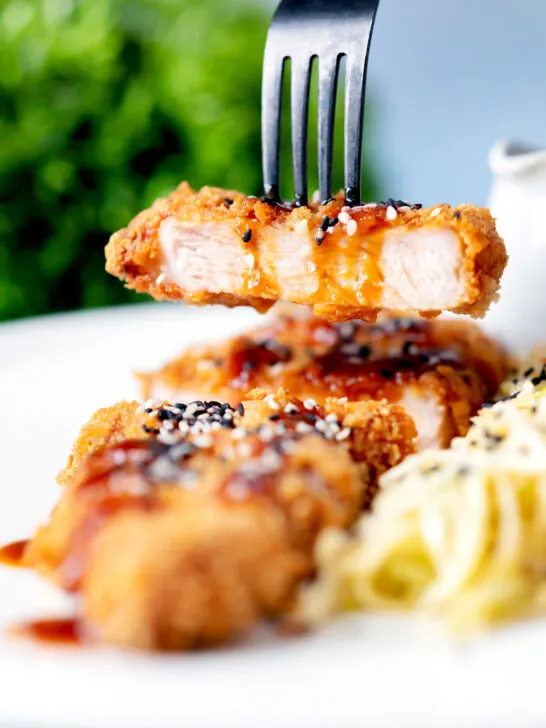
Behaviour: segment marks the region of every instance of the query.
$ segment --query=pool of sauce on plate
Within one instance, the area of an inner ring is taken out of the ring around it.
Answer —
[[[82,637],[82,633],[80,621],[76,618],[70,617],[62,618],[48,618],[32,620],[18,624],[9,630],[11,634],[20,637],[26,638],[43,644],[68,646],[73,645],[81,645],[84,641]]]
[[[41,643],[64,645],[78,645],[82,643],[81,631],[79,621],[75,618],[48,618],[31,620],[15,625],[8,630],[11,635],[28,638]],[[29,541],[25,539],[11,542],[0,547],[0,564],[17,568],[27,568],[22,559]]]
[[[14,567],[25,568],[25,564],[23,562],[24,553],[28,544],[28,539],[10,542],[0,548],[0,564]]]

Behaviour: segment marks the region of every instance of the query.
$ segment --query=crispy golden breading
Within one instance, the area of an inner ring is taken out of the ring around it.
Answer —
[[[367,205],[348,209],[341,195],[324,205],[294,208],[272,204],[231,191],[207,187],[196,193],[184,182],[173,193],[139,214],[126,228],[113,234],[106,248],[106,269],[133,289],[150,294],[158,300],[182,300],[195,304],[221,303],[227,306],[250,305],[263,312],[278,300],[311,305],[320,316],[334,320],[358,318],[374,320],[379,310],[414,310],[426,315],[435,315],[445,309],[481,317],[496,295],[507,258],[504,244],[497,233],[489,211],[466,204],[453,209],[445,204],[427,210],[405,205]]]
[[[247,631],[259,618],[281,614],[291,606],[297,584],[313,570],[313,546],[320,531],[329,526],[348,528],[375,490],[378,474],[413,450],[414,425],[399,407],[373,402],[351,405],[332,400],[323,407],[300,403],[281,390],[274,396],[258,392],[243,405],[243,415],[220,403],[196,402],[181,408],[165,404],[149,412],[125,402],[97,413],[82,431],[61,479],[65,486],[48,524],[38,529],[25,554],[25,562],[61,586],[80,595],[86,627],[107,642],[149,649],[181,649],[226,640]]]
[[[208,396],[237,405],[254,386],[272,392],[283,386],[302,401],[310,397],[323,404],[328,397],[347,398],[350,402],[372,399],[401,403],[415,420],[420,437],[420,447],[447,446],[454,435],[465,435],[473,416],[483,402],[493,397],[509,366],[506,352],[499,344],[485,335],[473,322],[452,320],[388,319],[374,325],[362,322],[334,324],[298,313],[285,312],[253,330],[218,344],[190,348],[155,372],[138,375],[144,398],[168,398],[175,401],[189,397]]]

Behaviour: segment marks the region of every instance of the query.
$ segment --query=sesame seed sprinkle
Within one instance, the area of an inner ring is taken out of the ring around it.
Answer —
[[[357,231],[357,222],[353,219],[351,219],[347,224],[346,228],[347,230],[347,234],[350,236],[354,235]]]

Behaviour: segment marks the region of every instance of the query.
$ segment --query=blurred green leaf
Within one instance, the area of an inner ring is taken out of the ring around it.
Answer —
[[[269,12],[263,3],[216,0],[4,0],[0,5],[0,282],[0,319],[59,310],[134,300],[134,295],[104,273],[104,246],[111,232],[125,225],[133,215],[186,178],[195,188],[208,183],[256,194],[260,189],[260,99],[261,63]],[[310,160],[315,156],[311,145]]]

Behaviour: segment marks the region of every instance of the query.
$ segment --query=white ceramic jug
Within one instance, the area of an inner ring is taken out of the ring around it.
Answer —
[[[510,258],[503,277],[499,302],[492,307],[484,321],[485,329],[503,339],[515,350],[524,353],[534,346],[546,342],[546,150],[513,141],[504,140],[499,142],[490,150],[489,161],[493,177],[490,201],[491,212],[496,219],[499,234],[504,238]]]

